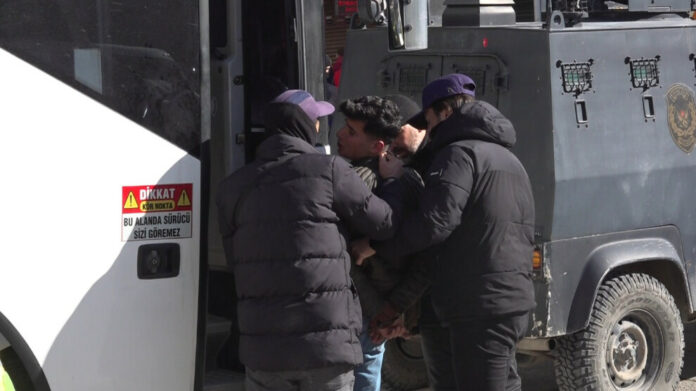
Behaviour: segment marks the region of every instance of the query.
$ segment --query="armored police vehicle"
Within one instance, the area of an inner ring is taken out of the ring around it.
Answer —
[[[516,125],[517,143],[513,150],[526,167],[532,182],[536,209],[536,251],[533,263],[537,305],[526,338],[518,345],[521,353],[552,356],[560,390],[671,390],[677,385],[683,362],[683,323],[694,319],[696,295],[696,155],[696,104],[694,96],[696,49],[696,23],[689,18],[694,4],[688,0],[552,0],[514,6],[512,0],[454,0],[438,1],[394,0],[364,2],[363,19],[367,26],[348,32],[340,99],[366,94],[405,94],[420,102],[421,87],[442,75],[460,71],[477,81],[477,98],[497,106]],[[529,22],[517,22],[515,11],[533,16]]]

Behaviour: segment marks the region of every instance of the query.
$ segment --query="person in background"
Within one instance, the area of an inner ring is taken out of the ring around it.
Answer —
[[[337,57],[334,61],[332,68],[332,79],[333,83],[337,88],[340,87],[340,83],[342,70],[343,57],[344,53],[344,48],[339,48],[337,52]]]
[[[338,89],[333,83],[333,79],[331,58],[327,55],[325,55],[325,68],[324,87],[325,99],[330,103],[335,106],[335,102],[337,98],[338,93]]]

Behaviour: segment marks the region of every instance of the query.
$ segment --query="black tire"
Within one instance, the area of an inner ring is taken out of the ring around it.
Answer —
[[[428,386],[427,372],[424,361],[419,336],[415,336],[407,340],[400,338],[387,341],[382,370],[382,378],[391,391],[405,391],[418,389]]]
[[[608,280],[601,285],[594,303],[589,325],[585,330],[559,339],[555,350],[554,365],[556,380],[560,391],[580,390],[585,391],[652,391],[675,390],[679,381],[683,360],[684,340],[683,327],[679,312],[672,297],[663,284],[651,276],[643,274],[627,274]]]

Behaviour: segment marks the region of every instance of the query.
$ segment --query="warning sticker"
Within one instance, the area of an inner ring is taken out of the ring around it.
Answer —
[[[122,235],[121,241],[138,240],[168,240],[180,238],[190,238],[192,234],[192,184],[173,184],[138,186],[122,186],[122,217],[121,221]]]

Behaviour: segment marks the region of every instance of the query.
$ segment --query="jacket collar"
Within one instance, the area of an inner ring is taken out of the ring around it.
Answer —
[[[356,167],[366,167],[376,171],[378,171],[379,165],[379,159],[375,157],[369,157],[361,159],[350,162],[352,163],[350,164]]]

